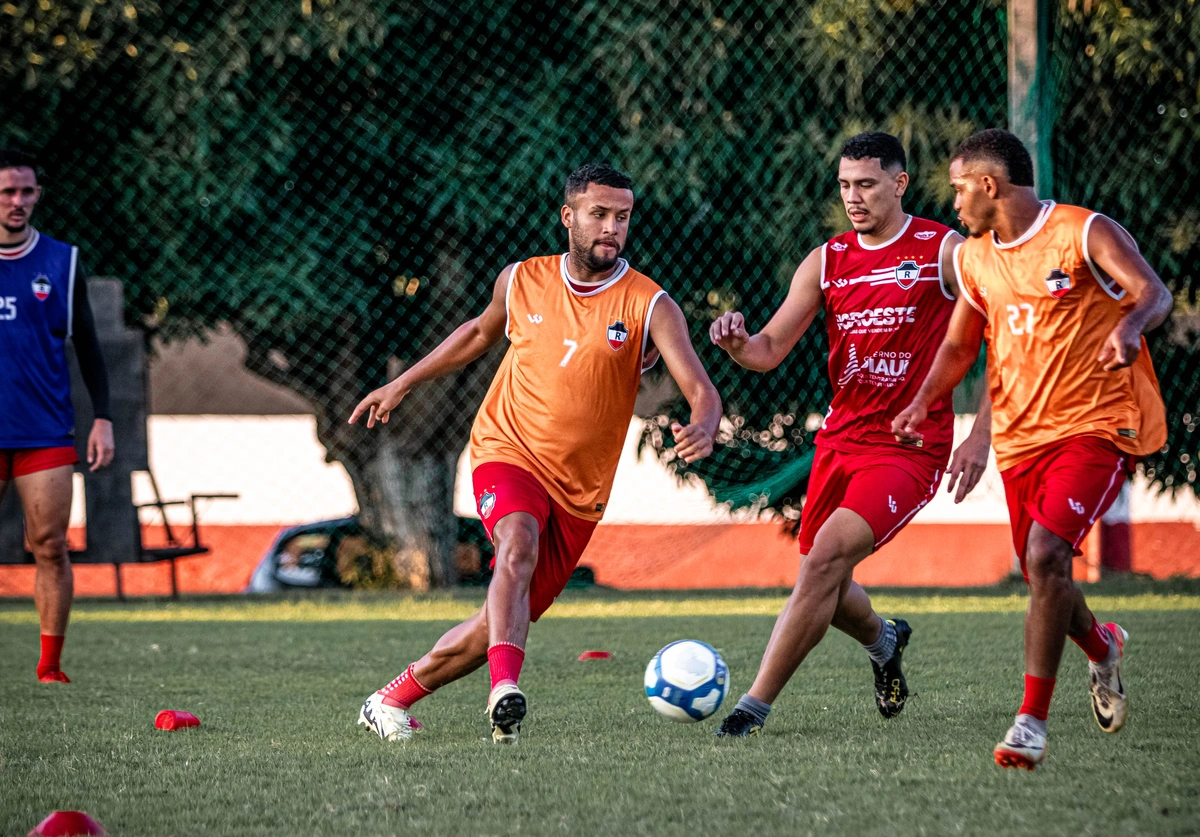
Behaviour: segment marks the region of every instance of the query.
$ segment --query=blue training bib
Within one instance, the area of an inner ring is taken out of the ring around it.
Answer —
[[[28,245],[13,255],[0,254],[0,449],[68,446],[74,444],[74,418],[65,343],[72,335],[73,301],[78,249],[32,230]]]

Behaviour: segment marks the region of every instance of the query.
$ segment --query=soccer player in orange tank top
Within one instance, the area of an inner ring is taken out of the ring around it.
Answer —
[[[419,384],[462,368],[507,336],[511,344],[475,420],[470,446],[474,488],[480,516],[496,550],[495,571],[485,604],[476,615],[447,632],[428,653],[364,702],[358,721],[386,741],[408,739],[419,726],[407,711],[417,700],[488,663],[492,685],[487,708],[495,743],[516,743],[528,706],[518,683],[529,628],[564,588],[605,509],[643,370],[661,356],[692,409],[689,425],[672,424],[676,454],[690,463],[710,454],[722,403],[693,349],[681,309],[649,278],[631,269],[622,257],[634,203],[631,178],[607,165],[587,164],[569,175],[560,219],[569,232],[569,252],[506,265],[495,281],[493,299],[480,316],[462,325],[436,349],[394,381],[368,395],[352,412],[351,424],[365,413],[368,427],[387,422],[391,411]]]
[[[1018,138],[1005,130],[991,129],[974,134],[958,148],[949,167],[957,212],[972,236],[955,253],[955,268],[962,290],[942,347],[915,400],[894,419],[893,430],[901,438],[920,439],[928,407],[962,379],[986,338],[993,413],[993,444],[1005,486],[1015,547],[1031,591],[1025,626],[1025,693],[1014,724],[993,752],[999,766],[1033,769],[1045,759],[1047,715],[1067,635],[1088,655],[1092,711],[1102,730],[1113,734],[1126,723],[1127,699],[1120,668],[1128,634],[1116,623],[1099,624],[1072,578],[1072,559],[1091,525],[1110,506],[1136,459],[1160,448],[1166,441],[1165,411],[1142,334],[1162,323],[1171,309],[1171,295],[1121,225],[1082,208],[1039,201],[1034,188],[1032,159]]]

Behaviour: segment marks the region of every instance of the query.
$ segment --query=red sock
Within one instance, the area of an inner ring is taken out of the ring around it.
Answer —
[[[1108,631],[1099,624],[1093,615],[1093,621],[1090,631],[1082,638],[1071,637],[1072,641],[1076,643],[1085,653],[1092,662],[1102,662],[1106,660],[1110,652],[1110,636]]]
[[[525,656],[524,650],[515,644],[507,642],[503,642],[490,646],[487,652],[492,688],[502,681],[508,680],[517,683]]]
[[[1024,678],[1025,688],[1023,702],[1017,714],[1026,714],[1043,721],[1047,720],[1049,708],[1056,682],[1056,678],[1042,678],[1025,673]]]
[[[70,682],[66,675],[61,672],[60,665],[60,658],[65,636],[59,636],[42,634],[40,638],[41,642],[41,656],[37,668],[37,676],[40,682]]]
[[[428,689],[417,680],[414,674],[414,664],[410,664],[406,670],[380,691],[384,695],[383,704],[407,710],[420,699],[429,695],[433,690]]]

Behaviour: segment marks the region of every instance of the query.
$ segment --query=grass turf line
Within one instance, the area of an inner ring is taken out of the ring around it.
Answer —
[[[353,727],[359,703],[437,639],[444,621],[357,621],[76,621],[63,656],[71,686],[36,684],[37,629],[22,621],[0,632],[0,824],[0,833],[25,833],[53,808],[91,811],[113,834],[691,834],[737,830],[753,834],[1036,833],[1188,834],[1200,820],[1199,698],[1194,687],[1200,668],[1193,610],[1100,608],[1102,618],[1117,618],[1132,634],[1126,678],[1133,705],[1128,728],[1114,737],[1099,732],[1087,707],[1085,658],[1069,643],[1051,716],[1048,765],[1036,774],[996,769],[989,756],[1021,698],[1021,614],[1010,612],[917,612],[919,600],[877,601],[884,613],[910,617],[916,631],[906,664],[915,695],[901,718],[883,722],[871,704],[870,668],[860,647],[834,630],[814,652],[779,700],[762,737],[725,743],[711,737],[717,718],[698,725],[675,725],[654,715],[641,693],[642,667],[669,640],[694,636],[720,647],[732,671],[732,700],[748,686],[774,619],[775,598],[747,597],[769,614],[596,617],[577,615],[534,626],[523,681],[532,705],[523,740],[516,748],[496,748],[486,739],[486,672],[481,670],[420,704],[417,713],[428,729],[410,745],[387,745]],[[204,722],[199,729],[169,734],[152,729],[153,715],[163,707],[194,711]],[[610,662],[577,663],[578,651],[599,646],[615,653]],[[230,609],[273,612],[276,602]],[[604,603],[572,595],[563,605]],[[667,595],[649,601],[696,602]]]
[[[483,600],[435,597],[398,597],[372,601],[244,601],[233,604],[135,604],[98,606],[82,602],[73,609],[71,622],[301,622],[372,621],[436,621],[465,619],[478,609]],[[786,602],[786,597],[634,599],[628,600],[590,601],[568,595],[543,616],[545,620],[621,618],[663,616],[776,616]],[[921,614],[950,613],[1024,613],[1028,602],[1027,596],[925,596],[876,595],[871,598],[877,610]],[[1142,593],[1131,595],[1089,595],[1089,604],[1095,611],[1200,611],[1200,595]],[[9,607],[0,611],[0,624],[37,624],[37,613],[30,608]]]

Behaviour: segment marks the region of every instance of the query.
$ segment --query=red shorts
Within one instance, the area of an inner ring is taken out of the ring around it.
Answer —
[[[480,464],[473,472],[473,486],[478,509],[488,537],[494,542],[493,531],[495,524],[505,516],[515,512],[525,512],[532,515],[538,523],[539,537],[537,561],[530,586],[530,617],[534,622],[547,610],[566,585],[592,535],[597,523],[572,516],[549,495],[544,486],[528,471],[515,465],[494,462]]]
[[[1076,555],[1080,554],[1078,547],[1095,521],[1110,507],[1135,464],[1134,458],[1120,450],[1108,439],[1092,436],[1077,436],[1069,438],[1002,472],[1014,545],[1023,573],[1025,569],[1025,550],[1032,524],[1036,522],[1072,545]]]
[[[933,498],[943,474],[942,468],[929,455],[915,456],[893,450],[857,453],[843,452],[817,445],[801,518],[799,549],[802,555],[808,554],[820,529],[837,508],[846,508],[858,514],[870,525],[875,537],[875,550],[890,541],[917,512]]]
[[[75,464],[79,461],[74,446],[18,449],[0,449],[0,481],[6,481],[30,474],[63,466]]]

